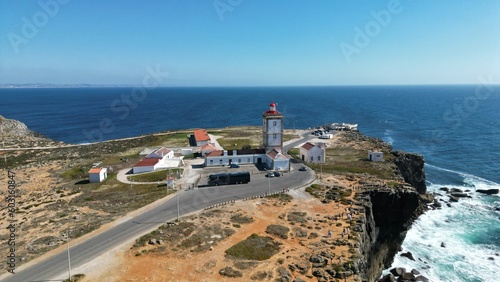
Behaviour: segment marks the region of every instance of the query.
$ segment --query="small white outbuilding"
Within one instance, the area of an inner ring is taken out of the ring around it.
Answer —
[[[368,151],[368,159],[371,161],[383,161],[383,152],[377,151]]]
[[[92,183],[97,183],[101,182],[107,178],[107,168],[95,167],[93,168],[91,168],[89,172],[89,182]]]

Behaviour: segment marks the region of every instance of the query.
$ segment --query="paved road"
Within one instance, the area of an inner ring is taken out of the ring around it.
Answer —
[[[316,178],[312,171],[297,171],[301,164],[292,164],[293,168],[290,174],[286,172],[284,176],[269,179],[262,175],[253,175],[250,183],[245,184],[202,188],[188,191],[181,191],[172,199],[158,206],[95,236],[70,248],[71,260],[72,267],[77,267],[82,265],[110,250],[120,244],[143,235],[162,224],[177,219],[178,207],[180,216],[194,212],[209,206],[224,202],[265,194],[269,191],[274,192],[281,191],[285,188],[291,188],[298,187],[311,182]],[[7,275],[2,281],[9,282],[18,281],[22,282],[33,281],[46,281],[67,273],[67,251],[62,252],[27,268],[13,275]],[[180,205],[177,206],[177,199]]]

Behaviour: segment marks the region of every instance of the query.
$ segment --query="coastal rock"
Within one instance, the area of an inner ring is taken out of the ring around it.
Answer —
[[[0,115],[0,133],[1,131],[3,136],[4,135],[12,137],[18,136],[41,137],[42,135],[36,132],[32,131],[23,123],[19,121],[11,119],[8,119]]]
[[[398,280],[407,281],[413,281],[414,278],[415,280],[415,275],[410,272],[404,272],[399,278]]]
[[[427,277],[420,275],[421,276],[417,276],[414,281],[428,282],[430,281]]]
[[[392,274],[396,277],[398,277],[402,275],[402,274],[406,272],[406,269],[401,267],[396,267],[390,270],[391,275]]]
[[[459,200],[459,198],[455,196],[450,195],[449,198],[450,202],[458,202]]]
[[[449,188],[445,187],[441,187],[439,190],[447,192],[449,191]]]
[[[394,161],[405,181],[410,184],[416,189],[419,194],[425,194],[427,188],[425,182],[425,173],[423,169],[424,165],[424,160],[423,156],[417,154],[400,151],[393,151],[392,154],[396,157]]]
[[[467,197],[470,198],[470,197],[467,193],[459,192],[454,192],[449,194],[451,195],[451,196],[459,198],[463,198]]]
[[[489,195],[497,194],[499,193],[499,189],[477,189],[476,192],[477,192]]]
[[[413,261],[415,261],[415,260],[411,252],[405,252],[407,253],[402,253],[401,256],[404,257],[405,257]]]
[[[395,282],[396,280],[393,274],[391,273],[388,274],[384,276],[380,279],[379,278],[378,282]]]
[[[361,197],[364,203],[366,223],[361,226],[364,232],[360,232],[360,251],[364,259],[357,261],[362,279],[369,281],[375,281],[380,275],[383,269],[390,267],[412,223],[425,209],[425,205],[421,202],[419,193],[415,189],[399,188],[391,189],[376,189],[364,192]]]

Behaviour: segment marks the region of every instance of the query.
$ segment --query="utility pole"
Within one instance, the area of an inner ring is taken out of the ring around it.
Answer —
[[[67,249],[68,263],[69,279],[70,282],[72,281],[71,276],[71,269],[70,252],[70,247],[69,242],[70,236],[68,228],[67,231]]]
[[[271,178],[269,172],[268,175],[269,184],[268,189],[268,197],[271,193],[271,181],[270,183],[271,179],[270,181]]]
[[[177,191],[176,193],[177,203],[177,222],[179,222],[180,214],[179,199],[179,192],[181,191]]]

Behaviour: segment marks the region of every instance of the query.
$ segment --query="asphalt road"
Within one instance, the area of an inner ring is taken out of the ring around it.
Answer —
[[[180,216],[194,212],[219,203],[265,194],[269,191],[274,192],[281,191],[285,188],[292,188],[301,186],[314,180],[316,175],[311,171],[297,171],[301,164],[292,164],[293,170],[281,177],[268,178],[263,175],[252,176],[251,182],[246,184],[200,188],[200,189],[178,192],[178,195],[163,204],[158,206],[74,246],[70,248],[71,263],[72,267],[77,267],[86,263],[126,241],[140,237],[162,224],[177,219],[178,209]],[[65,250],[53,256],[12,275],[7,276],[3,281],[7,282],[48,281],[62,275],[68,271],[67,253]]]

